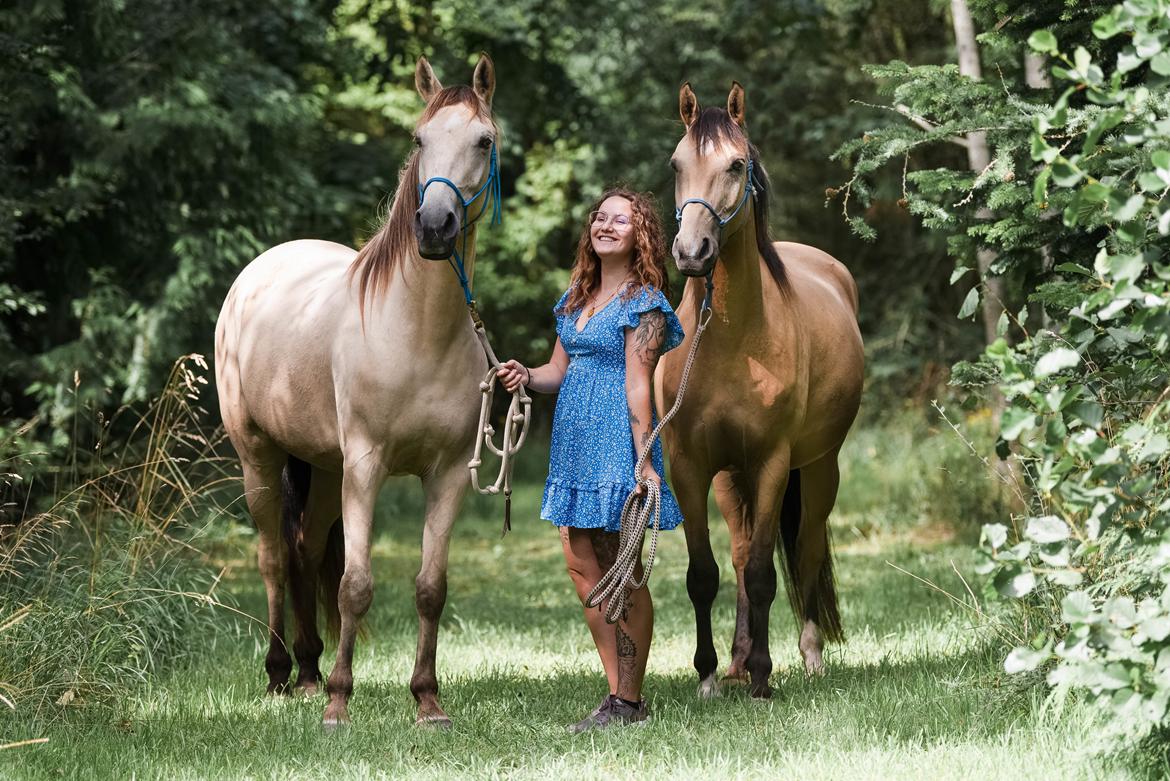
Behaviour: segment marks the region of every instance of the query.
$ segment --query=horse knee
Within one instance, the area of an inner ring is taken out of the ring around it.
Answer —
[[[343,612],[358,617],[363,616],[367,611],[372,603],[373,591],[372,577],[368,569],[347,568],[339,584],[338,597],[339,606]]]
[[[416,579],[416,606],[419,616],[424,619],[437,620],[441,614],[444,607],[447,593],[447,583],[445,575],[433,576],[420,573]]]
[[[713,559],[708,563],[700,563],[693,560],[687,569],[687,590],[691,600],[696,606],[712,604],[717,594],[719,583],[719,568]]]
[[[770,556],[765,559],[750,560],[744,570],[744,585],[749,604],[754,605],[770,605],[775,597],[777,589],[777,572]]]

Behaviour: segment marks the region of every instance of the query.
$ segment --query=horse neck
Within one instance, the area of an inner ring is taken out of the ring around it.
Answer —
[[[459,326],[469,322],[469,314],[458,277],[450,262],[425,259],[413,252],[412,257],[402,265],[402,282],[397,295],[387,297],[387,305],[394,308],[388,314],[414,325],[417,339],[436,344],[446,344],[464,332]],[[476,229],[474,225],[467,231],[466,242],[457,241],[469,285],[473,285],[476,250]]]
[[[712,279],[714,286],[712,301],[713,317],[730,328],[730,335],[736,336],[744,330],[754,327],[762,321],[764,312],[762,260],[756,242],[754,226],[754,213],[749,213],[735,232],[725,238],[715,265]],[[686,291],[694,311],[698,312],[705,293],[705,281],[701,276],[688,280]]]

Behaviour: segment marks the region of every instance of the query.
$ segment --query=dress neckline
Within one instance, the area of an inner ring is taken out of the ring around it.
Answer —
[[[585,310],[584,305],[579,309],[576,317],[573,322],[573,328],[576,334],[583,334],[592,322],[599,317],[617,301],[621,298],[621,292],[627,287],[634,284],[632,280],[619,287],[606,303],[592,315],[588,318],[583,326],[578,327],[577,324]]]

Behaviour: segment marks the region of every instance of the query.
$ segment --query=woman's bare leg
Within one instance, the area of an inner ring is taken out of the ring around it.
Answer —
[[[568,571],[583,605],[587,597],[604,573],[593,544],[592,531],[560,526],[560,534]],[[617,693],[619,684],[619,662],[616,635],[613,627],[606,623],[604,615],[606,604],[599,609],[584,608],[585,618],[598,651],[608,682],[610,694]]]

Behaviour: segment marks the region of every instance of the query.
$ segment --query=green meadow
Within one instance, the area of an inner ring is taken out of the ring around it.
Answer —
[[[219,631],[189,637],[193,660],[128,690],[110,703],[67,708],[56,720],[34,727],[8,714],[4,730],[9,742],[44,737],[46,742],[0,751],[0,776],[7,778],[327,779],[342,778],[564,778],[668,775],[672,778],[843,778],[1013,779],[1045,776],[1058,764],[1068,777],[1112,777],[1090,759],[1095,728],[1082,708],[1046,704],[1042,688],[1023,686],[1002,674],[1003,642],[994,619],[966,588],[976,582],[970,524],[942,523],[947,481],[986,480],[977,462],[959,457],[948,433],[907,439],[862,428],[846,453],[842,507],[834,522],[837,572],[848,642],[829,649],[827,676],[807,680],[798,657],[796,626],[782,598],[773,606],[771,636],[776,694],[769,702],[752,701],[742,686],[727,684],[718,700],[699,700],[693,668],[694,618],[685,588],[686,552],[682,532],[664,535],[651,584],[656,606],[656,628],[646,688],[653,721],[643,726],[570,737],[563,727],[590,710],[605,693],[603,677],[564,567],[555,530],[539,518],[541,452],[529,452],[513,510],[513,533],[500,537],[502,504],[489,498],[470,497],[452,542],[447,600],[438,654],[442,703],[455,721],[448,732],[416,727],[409,688],[416,629],[412,590],[421,532],[421,492],[407,479],[390,484],[380,502],[374,565],[377,587],[366,636],[358,641],[351,727],[327,734],[319,725],[326,698],[264,696],[263,588],[253,562],[253,536],[243,523],[207,542],[224,574],[216,595],[253,619],[217,607]],[[716,644],[725,667],[734,617],[734,583],[726,530],[712,506],[714,544],[721,564],[721,587],[715,610]],[[925,509],[918,517],[893,518],[915,502]]]

